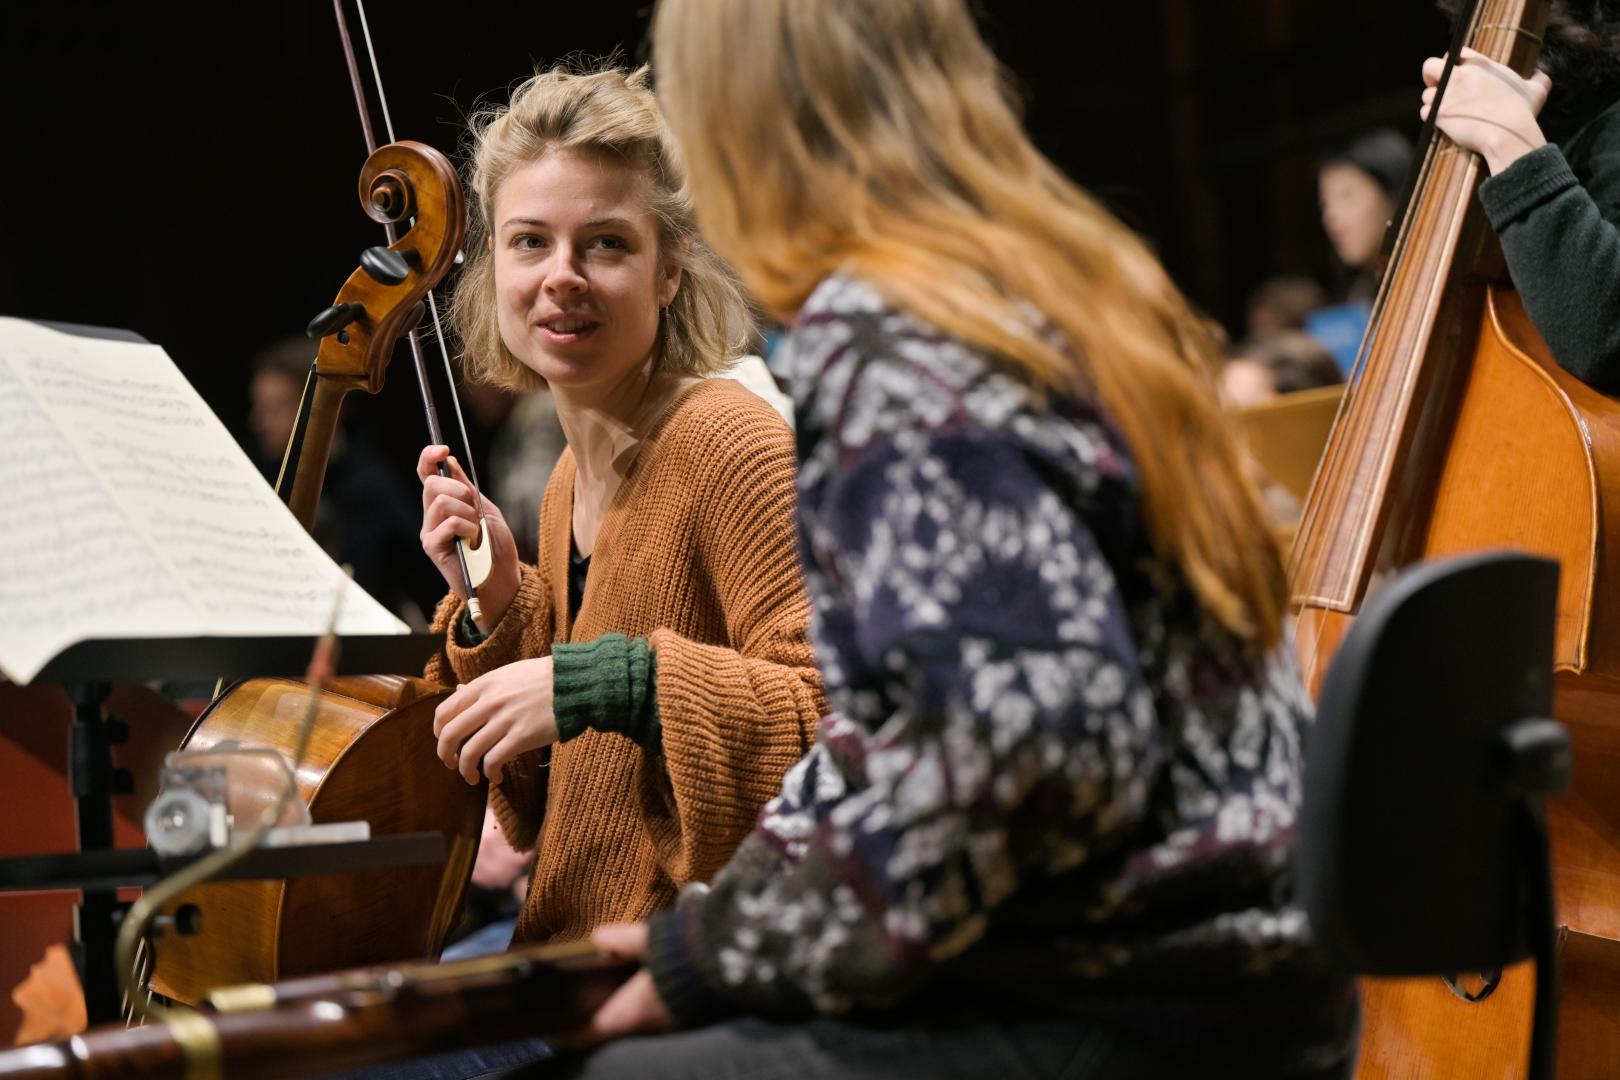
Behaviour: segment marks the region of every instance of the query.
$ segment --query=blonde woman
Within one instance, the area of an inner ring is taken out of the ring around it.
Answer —
[[[730,379],[702,379],[738,355],[750,322],[735,277],[698,237],[681,172],[643,73],[537,74],[477,124],[469,187],[474,203],[468,263],[457,287],[453,315],[473,373],[513,388],[542,388],[553,397],[568,447],[550,478],[540,516],[538,565],[521,564],[498,508],[484,499],[494,570],[480,590],[482,621],[476,624],[454,591],[436,615],[447,644],[429,674],[459,687],[436,711],[440,757],[472,783],[486,774],[499,826],[515,848],[538,851],[515,942],[578,940],[604,921],[642,918],[671,903],[682,884],[705,881],[726,861],[813,735],[823,702],[806,632],[807,602],[795,555],[792,514],[794,468],[791,432],[771,407]],[[437,476],[443,446],[422,453],[423,546],[456,591],[454,539],[479,534],[474,497],[461,470]]]
[[[798,509],[817,651],[833,713],[727,868],[645,926],[603,928],[596,941],[647,964],[595,1017],[598,1038],[684,1027],[685,1033],[611,1043],[571,1069],[582,1076],[1346,1076],[1357,1012],[1351,986],[1318,965],[1286,876],[1310,712],[1284,640],[1284,575],[1259,503],[1213,397],[1214,345],[1145,246],[1033,150],[962,0],[660,0],[653,35],[661,102],[688,163],[704,232],[790,333],[783,347],[795,397],[801,466]]]

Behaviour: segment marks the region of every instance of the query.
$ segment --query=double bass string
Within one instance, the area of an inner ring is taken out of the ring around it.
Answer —
[[[1480,49],[1490,31],[1516,29],[1496,20],[1492,6],[1475,2],[1459,22],[1425,127],[1421,154],[1408,178],[1396,229],[1390,232],[1389,263],[1369,318],[1369,327],[1356,363],[1298,535],[1290,570],[1297,591],[1295,601],[1312,610],[1301,613],[1298,631],[1304,645],[1299,654],[1303,673],[1311,683],[1319,677],[1329,610],[1352,614],[1360,596],[1346,596],[1322,579],[1332,554],[1311,539],[1327,527],[1373,528],[1371,519],[1351,519],[1358,474],[1344,467],[1344,459],[1359,449],[1372,448],[1381,463],[1375,476],[1390,477],[1384,470],[1397,450],[1392,434],[1404,423],[1387,408],[1409,409],[1423,365],[1403,362],[1404,355],[1383,347],[1383,338],[1398,331],[1387,325],[1396,312],[1429,309],[1439,302],[1439,282],[1420,278],[1408,264],[1415,258],[1412,248],[1420,228],[1455,238],[1467,207],[1460,188],[1473,173],[1464,161],[1434,123],[1452,70],[1466,44]],[[1386,384],[1395,389],[1394,395],[1384,394],[1385,408],[1364,401],[1371,388]],[[1376,562],[1365,572],[1376,574]]]
[[[1371,347],[1388,311],[1395,278],[1393,271],[1404,258],[1421,193],[1428,189],[1440,140],[1435,118],[1449,82],[1450,75],[1462,48],[1475,36],[1473,24],[1480,19],[1478,0],[1470,0],[1470,7],[1465,18],[1459,19],[1435,98],[1419,141],[1425,151],[1407,174],[1395,211],[1391,245],[1386,251],[1387,269],[1370,313],[1368,325],[1335,419],[1335,428],[1347,417],[1357,389],[1362,382],[1373,351]],[[1329,456],[1319,470],[1320,477],[1329,475],[1332,461],[1343,445],[1335,438],[1328,448]]]
[[[1472,0],[1466,17],[1459,19],[1444,69],[1419,142],[1425,150],[1407,174],[1391,228],[1385,272],[1369,315],[1368,326],[1333,422],[1334,435],[1319,466],[1306,512],[1295,539],[1296,553],[1292,568],[1296,575],[1310,545],[1300,543],[1324,526],[1323,517],[1334,517],[1345,481],[1339,464],[1348,447],[1362,445],[1377,433],[1368,430],[1376,418],[1355,406],[1360,390],[1375,368],[1382,368],[1377,343],[1395,297],[1399,268],[1407,258],[1412,232],[1432,183],[1442,141],[1435,119],[1462,47],[1477,36],[1475,25],[1481,19],[1479,0]],[[1304,632],[1308,634],[1308,645],[1301,657],[1301,671],[1309,686],[1317,684],[1328,608],[1313,596],[1305,599],[1311,611],[1302,614]],[[1415,370],[1405,372],[1402,384],[1409,384],[1416,376]]]

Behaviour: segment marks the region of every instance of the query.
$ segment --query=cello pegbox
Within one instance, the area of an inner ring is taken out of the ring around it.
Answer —
[[[338,333],[323,337],[316,361],[316,372],[347,388],[379,392],[397,339],[412,327],[412,313],[453,264],[465,231],[465,205],[455,169],[443,154],[421,143],[402,141],[382,146],[369,156],[359,176],[358,193],[363,211],[375,221],[402,228],[387,247],[368,248],[329,309],[360,313]]]
[[[365,270],[375,281],[385,285],[398,285],[408,278],[410,267],[410,260],[407,255],[387,247],[375,246],[363,251],[359,260],[361,269]]]

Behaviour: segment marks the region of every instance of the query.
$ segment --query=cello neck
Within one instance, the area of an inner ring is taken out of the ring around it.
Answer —
[[[313,534],[320,497],[339,421],[343,399],[352,387],[321,375],[312,368],[288,452],[291,475],[284,474],[277,488],[295,517],[308,533]]]

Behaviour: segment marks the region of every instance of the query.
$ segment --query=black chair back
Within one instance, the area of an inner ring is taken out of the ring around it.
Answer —
[[[1555,561],[1496,551],[1423,564],[1399,575],[1371,596],[1346,636],[1323,684],[1307,755],[1306,786],[1296,858],[1300,896],[1321,948],[1332,963],[1351,973],[1390,976],[1449,975],[1500,967],[1538,955],[1537,1028],[1551,1022],[1556,1001],[1550,878],[1541,800],[1568,785],[1568,735],[1550,719],[1558,568]]]

